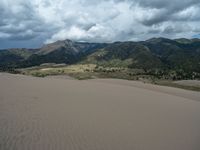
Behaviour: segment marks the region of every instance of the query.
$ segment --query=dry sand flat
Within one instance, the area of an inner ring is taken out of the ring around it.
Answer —
[[[82,81],[61,79],[45,78],[36,78],[17,75],[4,74],[0,74],[0,150],[200,150],[200,102],[198,101],[199,93],[171,88],[163,87],[161,92],[158,87],[144,88],[138,83],[127,83],[127,81],[115,80],[98,80]],[[181,93],[187,93],[181,97]],[[173,94],[178,92],[178,96]]]

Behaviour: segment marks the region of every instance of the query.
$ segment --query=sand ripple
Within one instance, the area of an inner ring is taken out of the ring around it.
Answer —
[[[7,74],[0,74],[0,150],[200,150],[200,116],[200,102],[168,94],[130,86],[102,82],[69,80],[46,78],[45,79],[11,75]]]

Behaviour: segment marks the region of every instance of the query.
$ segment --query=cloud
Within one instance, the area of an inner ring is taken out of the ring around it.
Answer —
[[[189,38],[193,37],[193,35],[198,35],[200,30],[200,0],[170,0],[166,1],[160,0],[100,0],[96,1],[92,0],[17,0],[0,0],[0,43],[4,42],[0,47],[8,47],[11,45],[15,47],[25,47],[21,44],[29,45],[33,47],[38,47],[45,43],[53,42],[59,40],[70,39],[79,41],[96,42],[107,42],[131,40],[142,40],[154,37],[162,36],[170,38],[184,37]],[[4,43],[15,43],[8,45]]]

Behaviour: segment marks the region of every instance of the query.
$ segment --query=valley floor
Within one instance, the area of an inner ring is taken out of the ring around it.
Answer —
[[[141,69],[134,69],[119,67],[106,67],[98,66],[94,64],[84,64],[66,65],[62,65],[56,64],[56,66],[51,64],[45,64],[45,65],[26,68],[17,69],[12,73],[15,73],[32,76],[39,77],[48,77],[61,78],[59,77],[66,78],[72,78],[80,80],[103,78],[121,79],[133,81],[141,81],[145,83],[149,83],[154,84],[166,86],[179,88],[189,90],[196,91],[200,91],[200,80],[183,80],[179,79],[175,80],[168,78],[167,72],[166,74],[162,76],[158,76],[143,72],[145,71]]]
[[[76,80],[69,78],[55,78],[53,77],[41,78],[19,75],[15,75],[4,73],[0,73],[0,149],[5,150],[77,150],[200,150],[200,145],[199,141],[200,137],[200,92],[189,91],[180,89],[162,86],[141,83],[141,82],[110,79]]]

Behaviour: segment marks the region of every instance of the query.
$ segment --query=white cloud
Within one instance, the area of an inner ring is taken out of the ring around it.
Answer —
[[[9,38],[11,36],[9,34],[0,32],[0,38]]]
[[[99,0],[97,1],[91,0],[16,0],[0,0],[0,39],[17,41],[25,40],[28,42],[39,41],[38,45],[45,43],[53,42],[59,40],[69,39],[81,41],[96,42],[109,42],[121,40],[121,41],[130,40],[143,40],[155,36],[163,36],[173,38],[180,36],[191,38],[193,34],[199,34],[200,18],[199,14],[200,12],[200,4],[199,0],[172,0],[165,1],[161,0]]]

